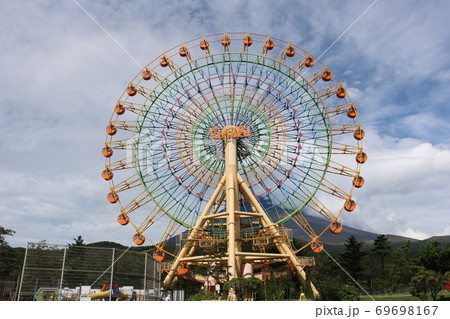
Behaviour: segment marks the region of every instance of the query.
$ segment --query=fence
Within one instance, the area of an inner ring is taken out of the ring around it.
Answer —
[[[157,263],[149,254],[114,248],[100,248],[84,246],[58,245],[53,245],[42,243],[28,243],[25,255],[17,300],[33,300],[40,288],[59,288],[59,300],[81,300],[87,293],[98,292],[105,284],[127,287],[131,300],[161,300],[161,273],[157,268]]]

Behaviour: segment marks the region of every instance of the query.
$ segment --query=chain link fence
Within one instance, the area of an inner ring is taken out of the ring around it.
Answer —
[[[116,285],[127,292],[130,300],[161,300],[161,273],[158,268],[158,264],[149,254],[116,248],[99,248],[87,246],[53,245],[41,242],[39,243],[28,243],[26,250],[18,294],[16,300],[34,300],[35,295],[44,288],[58,289],[58,300],[83,300],[88,294],[98,292],[106,285],[112,287]]]

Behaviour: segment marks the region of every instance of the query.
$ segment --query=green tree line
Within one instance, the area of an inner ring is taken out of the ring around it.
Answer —
[[[347,239],[343,251],[333,256],[327,253],[316,255],[316,267],[308,271],[310,278],[321,293],[323,300],[358,300],[360,294],[379,294],[408,293],[422,300],[436,300],[439,292],[443,290],[445,285],[450,279],[450,249],[448,243],[444,245],[434,240],[422,245],[417,252],[411,251],[411,242],[409,241],[399,248],[395,248],[386,235],[379,235],[371,246],[367,247],[366,243],[358,240],[353,236]]]

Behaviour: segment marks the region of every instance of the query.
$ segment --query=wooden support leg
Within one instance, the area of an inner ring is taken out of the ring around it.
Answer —
[[[218,196],[223,189],[225,185],[225,180],[227,179],[223,176],[214,192],[201,215],[197,221],[188,238],[189,241],[196,237],[198,233],[205,221],[205,217],[206,217],[213,206]],[[188,246],[184,246],[176,258],[163,283],[165,285],[170,287],[173,283],[173,279],[175,275],[175,272],[182,258],[184,258],[189,253],[193,253]]]

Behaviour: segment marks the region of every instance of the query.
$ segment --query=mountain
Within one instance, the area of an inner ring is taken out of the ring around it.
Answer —
[[[343,245],[349,237],[353,235],[358,241],[363,241],[370,245],[380,234],[361,230],[352,227],[343,225],[343,229],[339,234],[335,234],[328,230],[323,233],[319,240],[327,245]],[[329,220],[320,217],[304,214],[313,229],[318,235],[330,224]],[[306,232],[297,225],[294,221],[290,220],[284,224],[284,226],[293,230],[293,237],[294,237],[303,241],[310,241],[311,239]],[[396,235],[387,235],[387,236],[394,245],[397,243],[404,243],[408,241],[417,242],[420,240]]]

